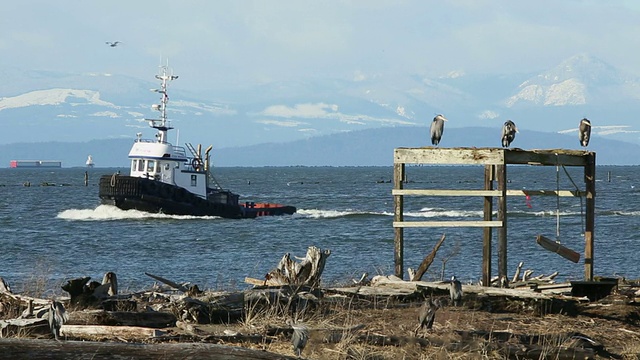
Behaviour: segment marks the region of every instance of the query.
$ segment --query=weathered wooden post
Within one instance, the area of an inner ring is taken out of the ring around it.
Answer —
[[[501,194],[498,200],[498,205],[497,220],[502,222],[502,224],[498,231],[498,274],[500,278],[507,275],[507,168],[506,164],[496,165],[496,176],[498,188]]]
[[[85,171],[84,178],[84,185],[87,186],[88,186],[88,182],[89,178],[88,173],[89,172]]]
[[[584,169],[584,173],[586,192],[586,197],[585,232],[584,236],[585,240],[585,281],[593,281],[594,251],[594,236],[595,214],[595,199],[596,193],[595,189],[596,161],[596,155],[593,151],[585,155],[586,159],[586,163]]]
[[[483,229],[483,254],[482,277],[482,282],[483,286],[490,286],[491,280],[491,266],[492,228],[486,225]],[[484,190],[493,190],[493,182],[495,167],[492,165],[485,165],[484,174]],[[483,221],[492,221],[493,197],[491,196],[484,196],[484,216]]]
[[[394,253],[395,275],[400,278],[403,278],[403,227],[394,227]],[[403,180],[405,177],[405,163],[394,163],[394,189],[400,190],[403,189]],[[403,222],[403,195],[394,195],[394,222]]]

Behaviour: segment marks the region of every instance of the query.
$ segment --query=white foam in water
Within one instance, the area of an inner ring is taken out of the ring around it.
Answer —
[[[372,212],[349,210],[345,210],[341,211],[337,210],[329,210],[307,209],[298,209],[294,215],[302,216],[308,218],[337,218],[352,215],[388,215],[388,213],[380,212]]]
[[[71,209],[60,212],[56,217],[62,219],[84,221],[135,219],[177,219],[214,219],[219,217],[207,216],[168,215],[159,213],[149,213],[136,210],[123,210],[111,205],[100,205],[94,209]]]

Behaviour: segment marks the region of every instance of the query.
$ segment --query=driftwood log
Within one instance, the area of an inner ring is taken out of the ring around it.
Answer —
[[[411,281],[420,281],[425,272],[426,272],[432,263],[436,256],[439,249],[443,243],[447,235],[443,234],[441,238],[431,251],[425,258],[420,265],[416,271],[411,277]]]
[[[295,357],[272,353],[262,350],[255,350],[246,348],[204,343],[194,344],[190,343],[168,344],[134,344],[115,342],[71,341],[58,342],[45,340],[19,339],[3,339],[0,343],[0,352],[4,357],[17,360],[26,359],[91,359],[95,360],[124,359],[154,360],[161,359],[209,359],[213,358],[221,360],[266,360],[295,359]]]
[[[291,259],[290,253],[286,253],[280,261],[277,267],[266,275],[263,283],[258,285],[272,286],[289,285],[302,285],[310,287],[316,287],[320,286],[321,276],[325,266],[327,258],[331,255],[331,250],[322,250],[314,246],[308,248],[306,256],[298,263]],[[246,282],[252,283],[256,286],[255,282],[250,279]]]

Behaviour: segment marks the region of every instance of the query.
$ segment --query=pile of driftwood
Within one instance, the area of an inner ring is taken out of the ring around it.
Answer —
[[[361,304],[404,304],[419,303],[428,297],[447,297],[451,285],[446,282],[407,281],[391,276],[377,276],[370,279],[365,275],[351,286],[340,288],[320,288],[321,278],[330,251],[310,246],[305,257],[296,262],[286,253],[277,266],[262,279],[247,278],[246,282],[255,286],[250,290],[226,292],[201,291],[196,284],[180,283],[149,273],[145,274],[158,282],[149,290],[127,294],[119,294],[116,273],[106,273],[101,282],[93,282],[88,276],[70,280],[62,287],[70,297],[56,299],[66,306],[67,320],[59,326],[64,345],[60,346],[54,341],[48,316],[51,300],[35,298],[13,293],[5,281],[0,281],[0,320],[0,336],[17,338],[9,341],[0,341],[0,352],[16,358],[49,354],[54,351],[63,359],[90,352],[94,359],[110,358],[114,353],[123,357],[148,358],[166,357],[211,356],[222,359],[281,359],[287,356],[232,346],[247,343],[263,346],[292,335],[293,329],[285,324],[287,319],[298,321],[318,316],[339,303],[346,304],[344,309],[352,309]],[[462,307],[492,311],[532,312],[537,316],[549,313],[574,314],[578,299],[541,293],[528,290],[462,285]],[[414,343],[422,347],[436,346],[451,351],[468,351],[487,335],[482,333],[459,332],[459,341],[444,340],[428,333],[417,336],[385,335],[361,323],[344,328],[311,327],[315,340],[326,344],[347,341],[375,346],[401,346]],[[507,357],[538,358],[542,347],[523,335],[510,333],[508,341],[490,339],[483,347],[501,352]],[[552,349],[559,359],[575,356],[591,359],[597,350],[593,344]],[[254,319],[263,316],[279,320],[280,325],[263,326],[247,333],[237,331],[230,324],[252,325]],[[565,333],[564,342],[577,341],[578,335]],[[226,330],[212,332],[209,324],[220,324]],[[185,346],[184,342],[199,343],[197,347]],[[529,341],[513,346],[519,338]],[[29,342],[24,339],[40,339]]]

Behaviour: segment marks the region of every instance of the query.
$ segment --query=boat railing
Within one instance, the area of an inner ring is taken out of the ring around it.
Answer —
[[[186,158],[186,151],[184,147],[180,146],[172,146],[172,149],[175,155]],[[158,143],[158,141],[157,140],[145,139],[136,139],[135,142],[148,143]],[[166,142],[161,142],[159,143],[171,145],[170,143]]]

